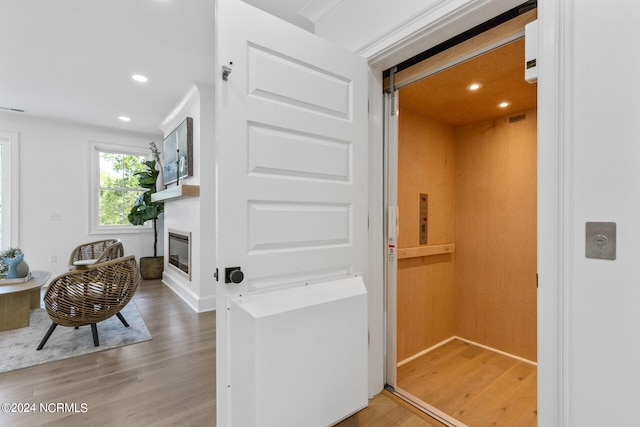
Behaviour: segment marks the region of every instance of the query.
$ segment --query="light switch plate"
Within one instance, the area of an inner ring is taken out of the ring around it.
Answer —
[[[586,222],[586,249],[585,254],[587,258],[614,260],[616,259],[616,222]]]

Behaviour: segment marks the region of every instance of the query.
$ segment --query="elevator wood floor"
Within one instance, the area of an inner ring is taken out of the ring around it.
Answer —
[[[459,340],[454,340],[398,368],[397,377],[398,387],[447,414],[471,427],[499,426],[526,427],[537,425],[537,371],[536,366],[505,356]]]
[[[433,419],[387,391],[384,390],[369,401],[367,407],[351,417],[335,425],[335,427],[445,427],[447,426]]]

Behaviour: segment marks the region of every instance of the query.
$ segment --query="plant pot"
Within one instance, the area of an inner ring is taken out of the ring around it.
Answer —
[[[24,254],[19,254],[18,256],[10,258],[2,258],[3,263],[8,266],[8,270],[5,277],[8,279],[23,278],[28,275],[30,270],[29,266],[24,259]]]
[[[164,267],[164,256],[159,256],[155,257],[140,257],[140,273],[142,278],[146,280],[161,279]]]

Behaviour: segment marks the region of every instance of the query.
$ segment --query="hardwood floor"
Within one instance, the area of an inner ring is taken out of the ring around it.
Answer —
[[[393,395],[385,390],[369,401],[368,407],[349,418],[336,425],[335,427],[446,427],[445,425],[432,418]]]
[[[77,404],[77,413],[35,413],[9,414],[0,412],[0,425],[5,426],[142,426],[215,426],[216,395],[215,384],[215,312],[196,313],[159,281],[143,281],[134,298],[138,308],[152,336],[151,341],[77,357],[6,373],[0,375],[0,403],[6,402],[31,404],[58,403]],[[87,412],[83,413],[81,403],[86,403]]]
[[[410,393],[425,402],[472,427],[497,426],[509,426],[528,427],[537,425],[537,387],[536,366],[482,348],[459,340],[454,340],[398,368],[398,387]]]
[[[159,281],[143,281],[134,298],[137,306],[153,338],[149,341],[116,349],[108,350],[11,372],[0,374],[0,403],[44,404],[76,404],[76,412],[60,411],[15,414],[0,412],[0,426],[7,427],[63,426],[67,427],[84,426],[215,426],[216,399],[215,380],[215,312],[196,313]],[[443,425],[388,393],[384,392],[371,399],[368,407],[337,425],[341,427],[442,427]],[[510,376],[511,381],[531,383],[530,375],[512,367]],[[472,357],[472,352],[459,352],[461,357]],[[417,375],[438,376],[426,370]],[[486,363],[497,363],[490,357]],[[535,388],[535,372],[532,381]],[[508,424],[513,425],[536,425],[532,424]]]

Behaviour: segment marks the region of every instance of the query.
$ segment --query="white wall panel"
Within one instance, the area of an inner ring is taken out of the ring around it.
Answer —
[[[572,258],[566,267],[573,277],[567,285],[570,334],[567,338],[570,401],[570,426],[599,425],[623,426],[637,424],[637,416],[625,409],[636,406],[638,394],[635,379],[640,377],[640,342],[636,337],[636,328],[640,322],[638,272],[638,260],[640,256],[640,224],[637,213],[640,206],[640,147],[637,140],[640,133],[637,100],[640,95],[637,77],[640,73],[640,60],[635,53],[640,39],[636,30],[640,7],[637,2],[624,2],[623,9],[599,2],[573,2],[572,25],[571,56],[572,74],[568,81],[571,86],[571,120],[565,125],[571,129],[569,172],[572,191],[570,216],[566,226],[571,236]],[[586,221],[611,221],[617,223],[617,259],[613,261],[585,258],[585,225]]]

